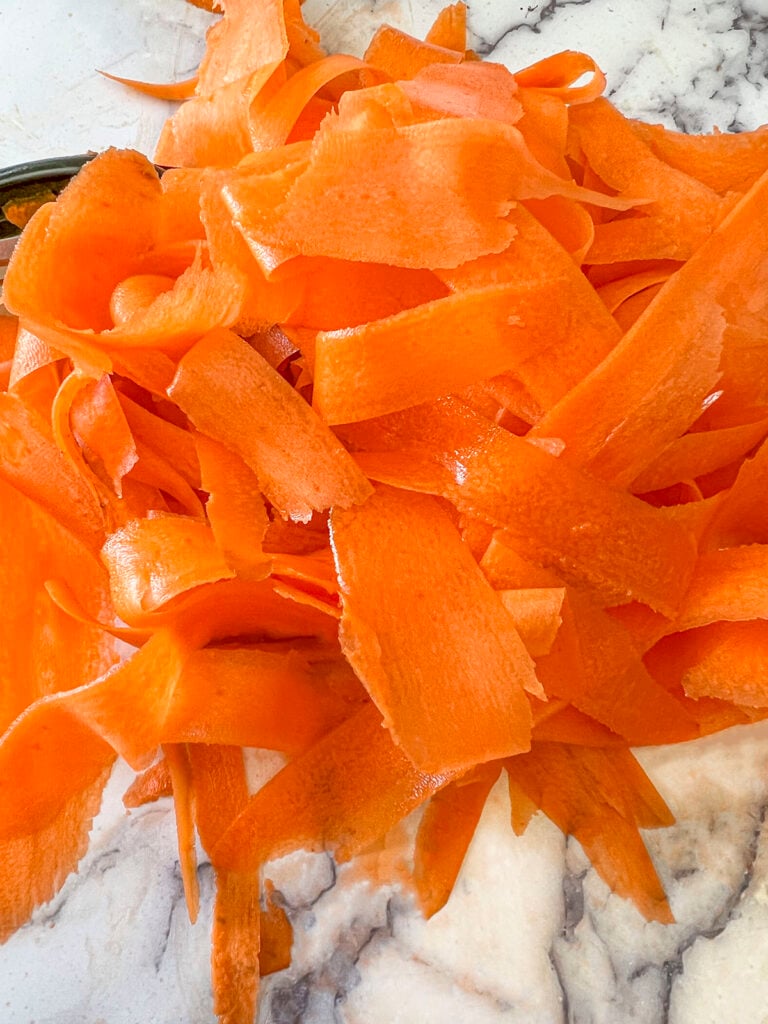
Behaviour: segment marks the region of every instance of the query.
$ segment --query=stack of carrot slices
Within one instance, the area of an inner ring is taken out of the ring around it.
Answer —
[[[0,406],[0,520],[4,536],[0,740],[0,940],[19,927],[76,867],[116,755],[138,771],[125,800],[130,807],[173,793],[189,914],[196,914],[195,834],[215,865],[217,892],[212,962],[216,1012],[228,1024],[252,1021],[261,972],[289,963],[291,932],[264,872],[269,860],[298,849],[332,851],[340,861],[377,849],[405,817],[422,808],[408,878],[426,915],[445,905],[491,787],[507,777],[516,832],[539,810],[579,840],[606,882],[652,920],[673,918],[639,830],[670,825],[673,818],[629,748],[684,741],[768,715],[768,130],[692,139],[626,119],[601,95],[605,79],[589,56],[566,51],[515,74],[467,52],[465,6],[447,7],[422,42],[384,25],[362,59],[324,53],[295,0],[227,0],[196,78],[169,94],[187,97],[165,126],[155,158],[165,174],[136,152],[107,151],[88,164],[56,202],[41,207],[24,232],[5,279]],[[248,785],[243,747],[282,751],[286,766],[255,793]]]

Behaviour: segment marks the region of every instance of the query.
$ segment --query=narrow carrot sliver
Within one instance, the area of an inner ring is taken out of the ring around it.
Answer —
[[[735,480],[716,508],[705,535],[707,543],[715,547],[733,546],[752,543],[768,543],[768,510],[761,498],[768,483],[768,443],[763,442],[755,454],[743,461]]]
[[[589,103],[603,93],[606,82],[605,76],[592,58],[585,54],[575,51],[563,51],[550,57],[545,58],[514,74],[520,87],[545,91],[549,94],[572,104]],[[578,86],[574,84],[586,74],[590,75],[590,81],[586,84]]]
[[[511,615],[526,648],[533,658],[549,653],[557,632],[562,622],[560,612],[565,595],[565,588],[530,588],[526,589],[502,590],[498,593],[504,606]]]
[[[519,88],[517,94],[518,101],[522,108],[522,116],[517,125],[531,152],[542,165],[552,172],[562,177],[571,177],[571,170],[566,157],[569,121],[568,108],[561,98],[544,90],[523,88]],[[586,173],[583,177],[583,183],[589,187],[594,183]],[[604,211],[595,212],[593,207],[592,214],[598,223]],[[600,187],[605,191],[604,184],[599,182]]]
[[[661,884],[631,814],[632,802],[616,808],[610,801],[618,795],[617,772],[611,761],[612,750],[596,751],[597,759],[585,760],[590,748],[563,745],[537,744],[530,753],[505,762],[509,776],[535,806],[540,807],[564,832],[574,834],[613,890],[633,900],[645,918],[670,923],[673,918]],[[549,781],[554,768],[559,784],[553,787]],[[597,771],[600,788],[593,786]],[[627,796],[631,802],[630,786]]]
[[[639,293],[652,286],[663,283],[668,279],[673,269],[677,269],[677,264],[671,261],[656,261],[656,265],[651,269],[624,276],[606,283],[596,288],[597,293],[608,309],[613,314],[627,300]]]
[[[122,479],[135,465],[138,460],[136,445],[116,392],[108,376],[104,376],[91,382],[75,396],[70,409],[70,420],[73,432],[86,451],[92,465],[96,461],[106,477],[112,484],[117,495],[121,495]]]
[[[634,493],[642,493],[667,487],[680,481],[694,479],[708,474],[740,460],[763,440],[768,433],[768,419],[762,418],[755,421],[710,431],[692,431],[673,441],[658,456],[632,483],[631,488]]]
[[[445,905],[453,888],[469,845],[477,827],[485,802],[501,771],[500,763],[491,763],[450,784],[435,794],[428,804],[419,825],[415,846],[414,881],[418,899],[425,917],[430,918]]]
[[[135,440],[135,447],[138,457],[137,462],[128,475],[127,482],[132,484],[137,483],[157,489],[160,496],[156,505],[151,505],[150,509],[165,511],[167,504],[162,504],[164,496],[173,498],[177,504],[167,510],[195,518],[202,518],[204,514],[203,504],[195,491],[167,458],[157,453],[156,449],[148,446],[141,441]],[[143,514],[134,512],[129,507],[126,520],[134,518],[144,518]]]
[[[186,748],[183,744],[171,744],[165,743],[162,749],[170,774],[174,805],[180,866],[188,914],[190,921],[193,925],[198,917],[200,900],[192,806],[193,796],[190,764]]]
[[[293,930],[283,906],[278,903],[273,885],[267,878],[264,885],[265,892],[264,901],[266,905],[262,910],[260,919],[261,941],[259,968],[262,977],[282,970],[290,966],[293,941]]]
[[[534,712],[534,724],[532,734],[533,742],[552,742],[601,747],[625,744],[624,740],[590,716],[581,712],[571,704],[551,700],[544,706],[547,710],[552,707],[552,713],[538,718]]]
[[[576,264],[581,265],[594,239],[594,223],[582,205],[560,196],[551,196],[543,200],[528,200],[525,205],[528,210],[533,213],[536,218],[569,253]]]
[[[260,103],[258,98],[251,106],[249,113],[250,133],[254,151],[268,150],[284,144],[304,108],[313,96],[336,78],[351,72],[363,72],[366,67],[366,63],[348,55],[339,54],[326,57],[309,65],[290,77],[266,102]]]
[[[262,546],[269,522],[268,515],[256,476],[237,453],[204,434],[196,434],[195,441],[201,472],[201,486],[208,494],[206,513],[217,543],[231,567],[242,576],[261,578],[269,573],[269,559],[262,553]]]
[[[586,594],[570,589],[563,612],[563,625],[549,653],[537,660],[537,670],[547,692],[569,701],[578,709],[635,745],[686,741],[699,735],[696,722],[685,707],[659,685],[647,670],[627,630],[611,618]]]
[[[176,470],[193,489],[201,486],[199,461],[194,440],[191,433],[161,416],[162,408],[156,404],[153,409],[151,401],[147,407],[132,399],[125,393],[119,392],[119,398],[127,423],[136,441],[152,449],[160,456],[170,460]]]
[[[214,1010],[222,1024],[248,1024],[254,1017],[259,988],[259,958],[262,938],[258,872],[239,872],[217,871],[212,940],[211,970],[214,995]]]
[[[154,764],[139,774],[123,795],[123,803],[126,808],[135,808],[172,795],[172,782],[167,760],[163,757]]]
[[[46,579],[44,586],[53,603],[66,615],[71,619],[84,625],[92,626],[133,646],[138,647],[148,640],[151,633],[147,630],[135,629],[102,621],[95,616],[90,614],[82,605],[67,583],[60,579]]]
[[[18,323],[18,318],[0,313],[0,390],[7,391],[10,383],[15,348],[19,330]]]
[[[259,984],[259,958],[261,942],[260,882],[258,868],[238,874],[216,868],[216,893],[212,939],[211,970],[215,1010],[223,1024],[245,1024],[253,1020]],[[188,747],[196,813],[196,822],[204,848],[209,851],[213,849],[223,833],[247,803],[248,793],[242,752],[238,747],[194,744]]]
[[[467,5],[462,2],[457,2],[442,8],[424,38],[427,43],[464,53],[467,43]]]
[[[167,83],[153,83],[117,76],[100,69],[99,74],[108,79],[123,85],[145,95],[162,100],[172,101],[185,100],[194,95],[198,82],[197,75],[182,81]]]

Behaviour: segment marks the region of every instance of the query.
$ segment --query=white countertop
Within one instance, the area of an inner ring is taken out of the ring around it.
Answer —
[[[640,756],[679,820],[674,828],[648,834],[648,844],[669,893],[678,924],[666,927],[644,922],[633,908],[607,891],[578,848],[539,815],[522,839],[510,833],[507,793],[495,790],[449,905],[429,922],[422,921],[395,889],[375,890],[324,857],[294,858],[271,872],[293,913],[296,930],[294,965],[266,982],[262,1024],[624,1024],[765,1024],[768,1014],[768,723],[686,745],[643,752]],[[122,767],[113,779],[81,872],[0,950],[0,1024],[209,1024],[213,1021],[208,978],[211,878],[209,865],[200,868],[204,911],[194,929],[186,921],[171,812],[164,801],[127,817],[119,799],[131,775]],[[472,41],[479,51],[516,68],[563,48],[588,50],[607,72],[612,99],[627,113],[690,131],[750,128],[768,121],[768,3],[764,0],[526,0],[469,0]],[[176,0],[0,0],[0,165],[117,145],[150,152],[170,105],[138,97],[94,74],[95,67],[148,81],[187,77],[195,69],[210,16]],[[306,0],[305,17],[320,28],[327,47],[360,53],[376,26],[385,19],[422,34],[442,5],[432,0]]]

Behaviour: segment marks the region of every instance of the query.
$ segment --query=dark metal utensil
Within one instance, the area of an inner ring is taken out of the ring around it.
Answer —
[[[35,201],[37,197],[55,197],[95,154],[91,153],[73,156],[52,158],[18,164],[0,170],[0,282],[3,276],[17,241],[22,229],[6,214],[19,205]]]

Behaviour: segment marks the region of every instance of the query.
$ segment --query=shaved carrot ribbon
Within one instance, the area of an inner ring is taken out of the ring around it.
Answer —
[[[108,79],[123,85],[145,95],[162,100],[171,101],[186,100],[195,94],[198,82],[197,75],[183,81],[171,83],[150,83],[133,79],[117,76],[100,69],[99,74]]]

